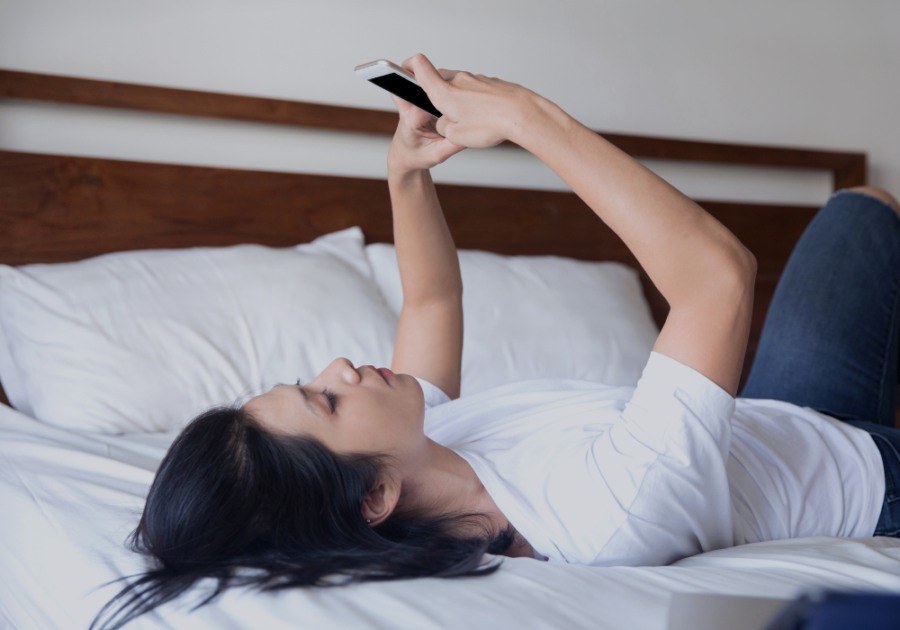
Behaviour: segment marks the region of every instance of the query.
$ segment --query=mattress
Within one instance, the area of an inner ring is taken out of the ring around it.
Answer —
[[[900,593],[900,540],[885,538],[846,539],[818,537],[753,544],[699,555],[665,567],[624,567],[598,568],[506,558],[497,574],[482,578],[420,579],[323,589],[296,589],[270,594],[244,588],[230,589],[210,605],[191,611],[212,585],[204,581],[184,597],[132,622],[127,628],[216,630],[349,628],[368,629],[406,628],[429,629],[469,627],[572,628],[649,630],[665,628],[673,593],[701,593],[784,598],[824,588]],[[118,587],[107,582],[145,570],[145,559],[128,550],[124,542],[137,523],[155,469],[175,433],[142,433],[116,436],[79,433],[43,424],[0,404],[0,628],[84,629]]]

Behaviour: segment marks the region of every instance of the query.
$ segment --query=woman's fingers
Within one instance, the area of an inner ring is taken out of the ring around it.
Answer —
[[[503,141],[508,133],[509,111],[525,98],[524,89],[515,84],[468,72],[442,69],[438,71],[423,54],[417,54],[403,62],[404,68],[411,72],[443,116],[430,122],[430,128],[456,144],[471,147],[492,147]]]
[[[465,149],[467,147],[455,145],[444,138],[442,138],[435,142],[436,160],[435,160],[438,164],[442,163],[454,155]]]
[[[450,123],[446,115],[438,119],[435,126],[437,133],[445,138],[447,137],[447,129]]]
[[[437,71],[441,78],[446,81],[450,81],[461,71],[457,70],[452,70],[441,68],[437,69]],[[404,61],[401,65],[407,71],[415,75],[415,69],[411,62],[416,57],[410,57]]]
[[[391,98],[397,108],[401,118],[405,121],[411,129],[417,129],[426,127],[433,118],[431,114],[423,111],[417,107],[392,94]]]
[[[409,108],[412,107],[409,103],[392,94],[388,94],[401,114],[404,114],[409,111]]]
[[[403,62],[403,67],[409,69],[426,92],[430,99],[439,110],[441,109],[439,102],[448,84],[437,70],[423,54],[419,53]]]

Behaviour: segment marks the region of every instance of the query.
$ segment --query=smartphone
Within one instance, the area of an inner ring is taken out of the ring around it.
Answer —
[[[360,65],[355,68],[356,74],[407,102],[438,118],[443,115],[434,107],[423,88],[419,85],[413,76],[402,68],[383,58],[375,61]]]

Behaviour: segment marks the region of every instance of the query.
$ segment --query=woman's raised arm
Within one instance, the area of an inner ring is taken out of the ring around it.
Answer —
[[[452,399],[459,397],[463,338],[462,284],[457,251],[443,214],[429,170],[465,148],[450,143],[436,132],[434,117],[403,101],[392,96],[400,114],[400,121],[388,154],[388,181],[392,205],[394,239],[404,298],[394,346],[392,370],[422,378],[436,385]],[[408,61],[402,65],[409,71]]]
[[[392,370],[422,378],[436,385],[452,399],[459,398],[463,335],[462,284],[457,252],[443,215],[429,170],[391,172],[388,178],[393,210],[394,239],[404,298],[394,346]]]
[[[489,147],[509,138],[544,161],[629,247],[672,308],[653,349],[697,370],[735,397],[749,333],[756,268],[755,258],[728,229],[687,197],[546,99],[518,85],[465,72],[442,71],[447,81],[422,54],[409,60],[415,75],[442,114],[436,130],[454,144],[473,147]]]

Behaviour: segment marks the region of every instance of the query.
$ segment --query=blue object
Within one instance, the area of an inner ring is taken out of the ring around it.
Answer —
[[[803,596],[788,606],[767,626],[765,630],[897,630],[900,626],[900,595],[853,593],[825,593],[817,596]]]
[[[895,422],[895,390],[898,380],[898,351],[900,336],[900,216],[885,202],[861,193],[844,191],[834,194],[806,228],[790,256],[770,304],[752,369],[740,397],[779,400],[813,408],[838,419],[866,421],[893,427]]]

